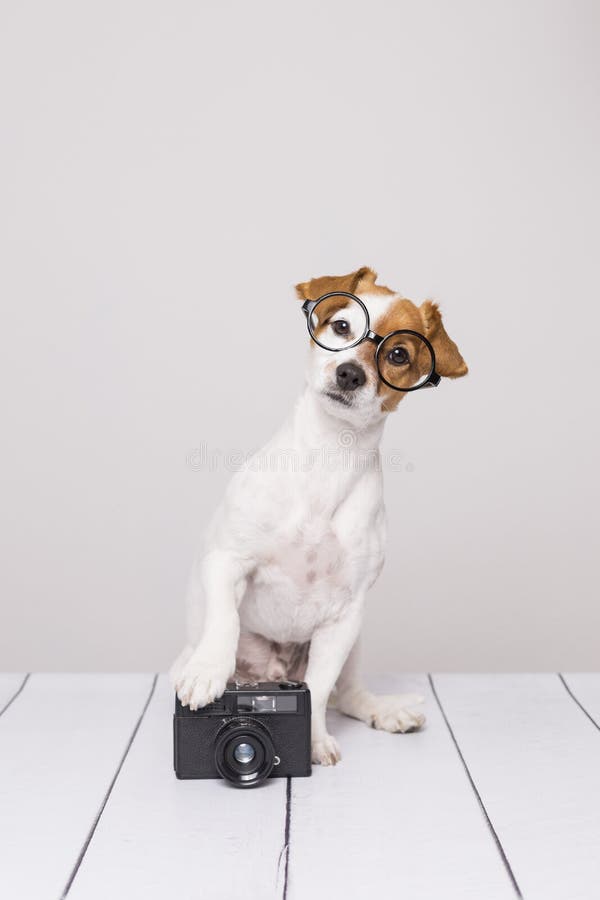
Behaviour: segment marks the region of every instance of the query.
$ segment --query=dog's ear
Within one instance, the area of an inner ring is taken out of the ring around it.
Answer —
[[[360,290],[367,290],[374,285],[378,273],[367,267],[362,267],[348,275],[338,276],[322,276],[296,285],[296,292],[298,297],[303,300],[310,299],[316,299],[330,292],[341,291],[355,293]]]
[[[424,327],[424,333],[433,346],[436,359],[436,371],[443,376],[453,378],[464,376],[468,373],[468,368],[458,349],[457,345],[450,339],[444,327],[437,303],[427,300],[419,308]]]

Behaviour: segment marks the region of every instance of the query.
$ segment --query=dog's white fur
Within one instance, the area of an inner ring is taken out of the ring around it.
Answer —
[[[211,524],[204,549],[194,565],[188,593],[189,643],[172,668],[172,677],[181,702],[198,709],[220,696],[236,669],[247,667],[258,678],[305,677],[312,695],[312,761],[332,765],[340,759],[338,744],[326,729],[326,707],[332,690],[336,687],[336,708],[373,726],[392,732],[412,730],[422,725],[425,717],[413,707],[423,699],[415,695],[377,696],[363,688],[358,672],[358,644],[366,594],[381,570],[384,558],[385,525],[378,449],[385,421],[375,366],[365,367],[367,382],[352,394],[350,407],[327,396],[327,392],[340,393],[335,381],[336,367],[346,360],[356,360],[356,348],[333,353],[311,345],[306,388],[288,422],[231,480],[224,499]],[[360,293],[374,324],[399,297]]]

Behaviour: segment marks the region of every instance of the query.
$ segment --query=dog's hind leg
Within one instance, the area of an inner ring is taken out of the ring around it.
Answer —
[[[335,706],[341,712],[351,717],[359,719],[372,727],[390,732],[406,732],[415,730],[424,724],[425,718],[422,713],[412,708],[423,702],[424,698],[418,694],[376,695],[365,689],[360,678],[359,669],[360,648],[358,639],[352,649],[341,672],[336,685]]]

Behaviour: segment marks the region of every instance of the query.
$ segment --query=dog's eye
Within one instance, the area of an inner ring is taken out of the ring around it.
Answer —
[[[405,365],[410,362],[409,352],[403,346],[397,346],[388,352],[386,357],[389,363],[396,366],[400,366]]]
[[[340,336],[347,336],[350,331],[350,327],[349,323],[345,320],[337,320],[333,322],[332,321],[331,326],[334,333]]]

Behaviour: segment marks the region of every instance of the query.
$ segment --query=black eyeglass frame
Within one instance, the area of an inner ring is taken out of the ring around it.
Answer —
[[[408,329],[401,329],[393,331],[383,336],[377,334],[370,329],[370,320],[367,308],[363,301],[354,294],[343,291],[333,291],[325,294],[315,300],[305,300],[301,307],[306,316],[307,326],[311,338],[318,346],[330,352],[337,352],[350,349],[367,340],[372,341],[376,346],[375,360],[379,377],[391,389],[404,392],[410,392],[425,388],[435,387],[439,385],[441,377],[435,370],[435,352],[429,340],[419,332]],[[429,349],[431,357],[431,368],[426,378],[421,384],[407,388],[398,387],[389,382],[382,374],[379,362],[379,354],[385,340],[397,334],[407,334],[415,336],[421,339]],[[324,345],[315,337],[311,329],[310,317],[318,304],[332,296],[341,296],[350,298],[359,304],[365,314],[365,328],[363,334],[357,339],[351,343],[337,348],[332,348]]]

